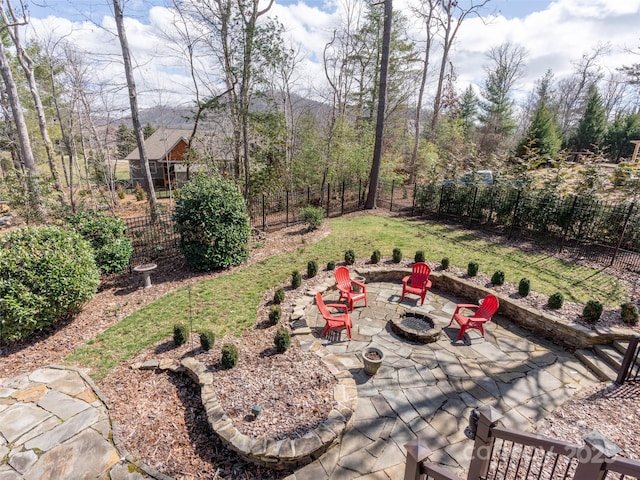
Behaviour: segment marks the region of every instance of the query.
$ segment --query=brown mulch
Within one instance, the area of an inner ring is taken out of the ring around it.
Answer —
[[[273,355],[273,327],[265,325],[269,301],[274,292],[266,292],[258,316],[256,327],[237,338],[216,339],[215,347],[209,352],[199,350],[199,339],[193,338],[180,348],[173,348],[170,338],[138,354],[130,363],[151,358],[178,358],[184,355],[194,355],[212,370],[224,406],[238,427],[248,434],[267,434],[279,437],[301,435],[323,419],[331,406],[333,378],[315,356],[301,352],[296,343],[283,355]],[[185,375],[131,370],[129,362],[116,367],[99,385],[109,399],[112,418],[117,421],[124,444],[132,455],[165,474],[180,479],[204,478],[213,479],[282,479],[291,472],[278,472],[248,464],[225,448],[208,426],[197,387]],[[117,276],[106,280],[95,297],[74,320],[51,332],[43,332],[28,342],[18,345],[3,345],[0,360],[0,377],[9,377],[32,371],[44,365],[59,363],[84,342],[156,299],[187,284],[227,273],[195,274],[178,260],[160,263],[152,275],[153,288],[143,290],[141,278],[137,274]],[[598,389],[558,410],[540,428],[539,433],[574,441],[574,437],[584,429],[594,429],[606,424],[605,434],[635,455],[630,439],[639,438],[640,432],[630,433],[629,424],[638,424],[639,410],[634,402]],[[306,243],[313,243],[330,233],[327,223],[311,234],[297,226],[266,235],[260,247],[253,250],[250,260],[239,268],[256,263],[277,253],[292,251]],[[218,365],[221,345],[229,340],[241,349],[242,367],[226,371]],[[552,313],[578,321],[582,307],[565,302],[563,309]],[[527,299],[535,307],[545,309],[546,297],[532,292]],[[263,412],[255,421],[248,413],[255,403],[263,406]],[[517,285],[507,283],[495,290],[517,292]],[[473,280],[488,285],[490,278],[480,275]],[[635,292],[637,281],[629,278],[630,292]],[[610,324],[620,324],[612,314]],[[283,311],[292,306],[284,303]]]

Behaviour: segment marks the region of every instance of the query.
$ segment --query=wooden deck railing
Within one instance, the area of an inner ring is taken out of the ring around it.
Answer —
[[[640,462],[617,456],[621,449],[597,432],[591,432],[583,437],[585,444],[579,445],[538,435],[525,433],[495,425],[501,416],[493,407],[487,406],[474,411],[475,418],[470,419],[469,436],[474,438],[474,448],[466,480],[507,480],[528,479],[550,480],[554,479],[595,480],[615,479],[620,480],[640,479]],[[450,472],[446,468],[428,462],[427,458],[431,452],[418,440],[406,444],[407,458],[404,480],[464,480]]]
[[[640,334],[634,334],[631,338],[620,369],[616,382],[620,384],[631,381],[640,381]]]

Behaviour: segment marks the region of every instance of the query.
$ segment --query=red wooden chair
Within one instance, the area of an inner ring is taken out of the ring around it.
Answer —
[[[325,321],[325,327],[321,336],[325,337],[332,330],[346,329],[349,340],[352,340],[351,331],[352,322],[346,305],[342,304],[325,304],[321,294],[319,291],[316,295],[316,303],[319,311]],[[331,308],[341,310],[345,313],[339,314],[333,314],[328,310]]]
[[[353,311],[355,302],[363,300],[365,301],[365,306],[367,306],[366,287],[364,283],[354,280],[350,278],[350,273],[347,267],[343,266],[339,266],[335,271],[336,286],[340,293],[339,301],[346,300],[350,311]]]
[[[457,304],[449,326],[455,321],[460,325],[460,330],[457,339],[461,341],[467,329],[471,328],[478,329],[484,338],[484,332],[483,325],[491,320],[493,315],[497,312],[499,305],[498,299],[495,295],[489,294],[482,301],[480,305],[468,304]],[[463,309],[475,310],[473,316],[466,316],[459,312]]]
[[[423,306],[427,291],[432,287],[432,283],[429,279],[431,271],[429,266],[423,262],[416,262],[412,268],[412,272],[410,276],[405,276],[402,281],[403,285],[401,301],[404,300],[406,294],[414,294],[419,296]]]

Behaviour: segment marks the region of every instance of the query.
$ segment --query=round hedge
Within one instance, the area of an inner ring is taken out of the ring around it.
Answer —
[[[194,270],[209,271],[227,268],[242,263],[249,255],[248,244],[250,237],[249,218],[244,199],[235,185],[218,175],[206,176],[200,175],[181,188],[173,216],[177,231],[180,235],[180,249],[187,262]]]
[[[91,245],[77,232],[56,227],[32,227],[11,232],[0,238],[0,289],[0,336],[2,340],[15,341],[25,338],[37,331],[51,326],[79,312],[82,305],[94,295],[100,282],[100,275]]]
[[[98,211],[87,211],[67,216],[67,222],[91,244],[94,250],[97,264],[103,274],[119,273],[128,267],[133,250],[132,242],[126,235],[126,226],[123,220],[117,217],[110,216]]]

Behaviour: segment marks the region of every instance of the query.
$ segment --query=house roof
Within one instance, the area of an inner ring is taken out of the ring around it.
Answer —
[[[192,132],[191,130],[183,129],[164,129],[160,128],[153,133],[150,137],[145,140],[145,150],[148,160],[153,161],[159,161],[164,159],[168,153],[172,151],[175,146],[181,141],[187,142]],[[140,155],[137,146],[133,151],[126,156],[124,160],[140,160]]]

